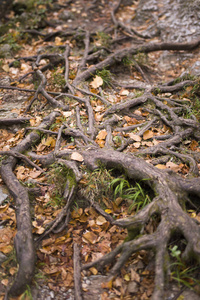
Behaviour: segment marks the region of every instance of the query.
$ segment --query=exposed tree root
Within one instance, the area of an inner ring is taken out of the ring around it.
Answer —
[[[64,54],[40,54],[22,58],[33,63],[33,71],[21,77],[20,81],[24,80],[28,75],[36,75],[39,80],[39,85],[37,89],[22,89],[11,86],[0,86],[3,89],[10,89],[34,93],[34,96],[28,105],[26,111],[31,111],[33,103],[38,100],[39,93],[47,100],[48,106],[57,110],[47,116],[38,127],[27,127],[25,131],[26,137],[15,147],[9,151],[0,151],[0,155],[5,156],[2,161],[1,172],[2,178],[14,199],[16,205],[17,231],[14,241],[19,268],[14,282],[7,294],[13,296],[20,295],[30,283],[34,273],[35,259],[34,241],[37,246],[41,240],[51,233],[58,233],[67,228],[70,216],[70,207],[75,197],[82,174],[79,167],[83,162],[89,170],[96,170],[101,163],[108,169],[120,170],[128,179],[136,181],[144,180],[154,194],[152,201],[142,209],[130,217],[119,219],[115,219],[104,211],[93,199],[88,199],[91,205],[112,224],[128,229],[128,237],[123,243],[98,260],[84,265],[81,269],[87,269],[95,265],[98,269],[113,264],[109,274],[112,278],[120,271],[132,254],[141,250],[153,250],[155,254],[155,288],[152,296],[152,300],[159,300],[163,299],[166,278],[169,274],[170,257],[168,253],[169,242],[175,231],[183,236],[187,243],[181,258],[187,262],[194,259],[200,264],[200,225],[186,213],[185,204],[189,203],[195,207],[190,195],[200,198],[199,154],[181,147],[184,141],[189,139],[200,142],[200,124],[188,104],[188,100],[169,98],[161,93],[175,93],[187,87],[199,86],[199,80],[184,80],[178,83],[173,81],[166,84],[153,86],[139,65],[136,66],[147,83],[126,85],[114,83],[116,89],[122,86],[131,89],[138,89],[143,91],[138,98],[135,94],[121,99],[114,104],[100,88],[93,93],[86,85],[79,85],[99,71],[120,63],[125,58],[140,52],[145,53],[164,50],[189,51],[199,47],[200,39],[190,43],[147,43],[143,45],[120,48],[115,51],[101,47],[106,55],[103,59],[99,58],[101,53],[94,49],[90,50],[90,42],[92,33],[86,30],[81,32],[79,38],[83,39],[85,48],[73,81],[69,80],[70,62],[70,42],[61,46],[65,50]],[[22,160],[38,170],[43,171],[37,164],[47,167],[54,163],[62,164],[73,173],[73,182],[66,178],[64,192],[62,196],[65,204],[62,210],[48,226],[38,239],[33,239],[28,189],[21,185],[13,172],[18,160]],[[64,76],[66,93],[46,92],[47,78],[45,71],[60,63],[65,64]],[[56,135],[55,148],[45,155],[40,155],[32,151],[31,147],[41,141],[41,135]],[[80,286],[81,279],[80,252],[76,243],[74,246],[74,278],[76,299],[82,299],[82,292]],[[168,162],[172,156],[185,164],[188,169],[187,178],[168,169],[158,169],[155,165]],[[120,0],[111,12],[112,20],[115,26],[115,31],[119,28],[131,37],[135,35],[141,38],[148,38],[133,29],[127,27],[121,22],[117,20],[115,15],[122,1]],[[67,32],[59,31],[48,34],[44,34],[37,30],[28,30],[31,34],[43,36],[46,41],[56,36],[71,36],[75,40],[77,33],[73,31]],[[124,153],[137,141],[141,141],[144,134],[152,129],[152,135],[149,139],[150,145],[146,146],[145,142],[137,152],[139,147],[135,147],[133,153]],[[70,108],[69,115],[72,119],[59,122],[59,128],[56,132],[49,128],[57,116],[62,114],[63,118]],[[153,233],[147,234],[145,228],[155,215],[159,217],[159,221]],[[30,118],[24,117],[16,120],[10,119],[0,120],[0,125],[9,125],[27,122]],[[104,130],[106,134],[103,140],[103,150],[98,142],[98,133]],[[42,59],[48,59],[49,63],[42,67],[39,66]],[[83,155],[78,159],[71,156],[74,152]],[[88,67],[89,61],[96,61]],[[168,130],[160,131],[165,126]],[[140,157],[148,158],[148,162]],[[138,114],[137,108],[142,107]],[[73,110],[74,118],[70,115]],[[155,135],[153,131],[161,133]],[[95,114],[100,111],[101,115]]]
[[[8,294],[13,296],[20,295],[26,288],[30,283],[34,274],[35,264],[35,253],[32,232],[32,227],[30,211],[30,207],[28,193],[27,189],[23,187],[17,179],[13,172],[17,161],[15,157],[9,157],[9,159],[3,160],[1,168],[1,175],[3,180],[7,186],[10,192],[14,199],[16,206],[17,232],[14,241],[17,259],[18,260],[19,268],[14,282],[8,292]],[[31,132],[23,141],[16,146],[13,150],[20,153],[27,150],[35,143],[41,138],[36,132]],[[60,114],[54,112],[44,119],[39,128],[47,128],[52,123],[55,117]]]
[[[110,272],[111,275],[116,275],[120,270],[128,259],[133,253],[143,249],[152,249],[156,252],[155,263],[155,288],[152,299],[162,299],[166,274],[170,273],[166,268],[168,265],[168,259],[167,249],[168,243],[174,231],[181,232],[188,243],[183,254],[183,259],[187,261],[195,258],[200,263],[200,242],[199,237],[200,233],[200,229],[197,223],[192,219],[183,211],[184,203],[188,196],[188,188],[185,184],[185,180],[174,173],[160,170],[140,159],[129,155],[108,150],[89,150],[82,152],[85,162],[89,168],[93,169],[98,168],[98,161],[104,164],[109,168],[114,168],[119,169],[127,175],[131,179],[139,180],[148,179],[147,183],[152,187],[156,196],[150,204],[137,214],[128,218],[115,221],[113,224],[127,228],[131,241],[125,243],[121,246],[97,261],[84,266],[85,269],[95,265],[99,268],[114,260],[115,257],[120,251],[121,255]],[[151,234],[138,237],[141,233],[145,225],[155,213],[160,215],[161,220],[155,232]],[[191,185],[200,184],[200,180],[196,178],[190,181]],[[195,189],[191,190],[196,193]]]

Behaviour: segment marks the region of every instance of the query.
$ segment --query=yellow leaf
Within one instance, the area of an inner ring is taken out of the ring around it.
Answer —
[[[82,155],[77,152],[73,152],[71,156],[71,159],[76,161],[83,162],[83,160],[84,160]]]
[[[110,209],[105,209],[105,212],[109,214],[113,213],[114,212]]]
[[[146,130],[143,135],[143,139],[146,140],[152,138],[154,136],[153,131],[149,130]]]
[[[129,274],[125,274],[124,278],[126,281],[130,281],[130,277]]]
[[[91,271],[93,275],[97,275],[98,274],[98,270],[94,267],[91,267],[89,270]]]
[[[99,76],[96,75],[92,82],[90,84],[92,87],[93,88],[95,89],[103,85],[103,79]]]

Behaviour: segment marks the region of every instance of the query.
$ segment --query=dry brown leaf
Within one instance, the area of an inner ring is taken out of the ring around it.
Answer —
[[[95,119],[97,122],[101,122],[103,118],[103,113],[102,115],[98,113],[95,114]]]
[[[159,164],[158,163],[155,167],[159,169],[166,169],[167,168],[166,165]]]
[[[106,288],[111,289],[112,288],[113,280],[112,278],[111,280],[107,282],[103,282],[101,285],[102,288]]]
[[[140,142],[136,142],[132,144],[134,145],[133,146],[138,149],[141,145],[141,143]]]
[[[96,224],[101,226],[102,225],[108,221],[104,218],[104,217],[100,215],[100,217],[99,215],[97,219],[96,220]]]
[[[9,72],[10,69],[8,64],[6,64],[2,66],[2,68],[5,72]]]
[[[107,131],[104,129],[100,131],[99,132],[96,138],[100,140],[104,140],[105,139],[107,135]]]
[[[131,280],[133,281],[140,282],[140,277],[138,273],[131,268]]]
[[[172,162],[167,162],[166,165],[166,167],[171,169],[172,170],[176,172],[177,172],[182,168],[180,166]]]
[[[41,176],[39,175],[43,172],[38,170],[34,170],[29,172],[29,177],[31,177],[33,179],[37,178],[39,176]]]
[[[130,133],[128,134],[130,138],[137,142],[140,142],[142,138],[138,135],[133,133]]]
[[[76,209],[72,211],[71,216],[72,218],[76,219],[80,218],[80,217],[83,213],[83,209],[81,208],[77,209],[79,210]]]
[[[77,152],[73,152],[71,156],[71,159],[76,161],[83,162],[83,160],[84,160],[82,155],[81,154]]]
[[[95,233],[91,232],[87,232],[83,234],[83,236],[84,240],[85,240],[90,243],[93,244],[95,244],[97,241],[98,237]]]
[[[49,147],[53,147],[51,148],[55,147],[56,141],[54,138],[49,136],[46,140],[44,139],[42,140],[42,144]]]
[[[95,89],[103,85],[103,79],[99,76],[96,75],[92,82],[91,81],[90,86],[93,86],[91,87]]]
[[[120,95],[125,96],[129,95],[129,91],[126,89],[122,88],[119,93]]]
[[[5,286],[8,286],[9,282],[9,280],[8,279],[4,279],[0,282]]]
[[[149,130],[146,130],[143,135],[143,139],[146,140],[152,138],[154,135],[153,131]]]
[[[56,46],[60,46],[63,45],[62,39],[60,37],[56,37],[55,40],[55,44]]]
[[[139,116],[143,115],[142,114],[140,110],[135,110],[134,113],[135,114]]]

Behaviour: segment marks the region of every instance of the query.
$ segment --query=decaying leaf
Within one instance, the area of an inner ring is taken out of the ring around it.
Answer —
[[[91,87],[95,89],[103,85],[103,79],[99,76],[96,75],[92,82],[91,81],[90,86],[93,86]]]
[[[138,135],[133,133],[130,133],[128,134],[130,138],[137,142],[139,142],[143,139]]]
[[[95,244],[97,242],[98,236],[94,233],[90,231],[91,232],[87,232],[83,234],[83,239],[92,244]]]
[[[149,130],[146,130],[143,135],[143,139],[146,140],[152,138],[154,135],[153,131]]]
[[[166,165],[167,168],[169,168],[174,171],[177,172],[181,169],[181,166],[178,165],[172,162],[167,162]]]
[[[107,135],[107,132],[104,128],[104,130],[102,130],[98,133],[97,138],[97,139],[102,140],[104,140],[105,139]]]
[[[76,161],[83,162],[83,160],[84,160],[82,155],[81,154],[77,152],[73,152],[71,156],[71,159]]]
[[[98,225],[102,225],[107,222],[105,218],[104,217],[100,215],[100,217],[99,215],[97,219],[96,220],[96,224]]]

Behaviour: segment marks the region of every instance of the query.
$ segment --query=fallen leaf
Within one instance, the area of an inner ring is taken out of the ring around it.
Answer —
[[[134,145],[134,147],[138,149],[140,147],[141,143],[140,142],[136,142],[132,144]]]
[[[126,89],[122,88],[119,93],[120,95],[125,96],[129,95],[129,91]]]
[[[96,113],[95,115],[95,119],[97,122],[101,122],[103,118],[103,114]]]
[[[91,81],[90,86],[93,86],[91,87],[95,89],[103,85],[103,79],[99,76],[96,75],[92,82]]]
[[[98,134],[96,138],[100,140],[104,140],[105,139],[107,135],[107,131],[104,129],[102,130],[98,133]]]
[[[109,214],[113,213],[114,212],[110,209],[105,209],[105,212]]]
[[[166,169],[167,168],[166,165],[159,164],[158,163],[155,167],[159,169]]]
[[[137,142],[140,142],[142,138],[136,134],[132,133],[130,133],[128,134],[130,138]]]
[[[83,234],[83,238],[87,241],[92,244],[95,244],[97,241],[98,237],[95,233],[91,232],[87,232]]]
[[[83,213],[83,209],[81,208],[77,209],[79,210],[76,209],[72,211],[71,216],[72,218],[76,219],[80,218],[80,217]]]
[[[143,135],[143,139],[146,140],[152,138],[154,135],[153,131],[149,130],[146,130]]]
[[[102,225],[107,222],[105,218],[104,217],[100,215],[96,220],[96,224],[98,225]]]
[[[43,172],[38,170],[37,171],[35,170],[31,171],[30,170],[29,177],[31,177],[33,179],[37,178],[39,176],[41,176],[39,175]]]
[[[172,170],[176,172],[177,172],[182,168],[180,166],[172,162],[167,162],[166,165],[166,167],[171,169]]]
[[[53,147],[51,148],[55,147],[56,141],[54,138],[49,136],[46,140],[44,139],[42,140],[42,144],[49,147]]]
[[[102,288],[106,288],[111,289],[112,288],[113,280],[112,278],[111,280],[107,282],[103,282],[101,285]]]
[[[9,282],[8,279],[3,279],[1,282],[3,285],[8,286]]]
[[[82,155],[81,154],[77,152],[73,152],[71,156],[71,159],[76,161],[83,162],[83,160],[84,160]]]
[[[102,148],[105,146],[105,140],[96,140],[97,144]]]
[[[97,275],[98,274],[98,270],[94,267],[92,267],[89,269],[93,275]]]
[[[135,114],[139,116],[143,115],[142,114],[140,110],[135,110],[134,113]]]
[[[138,273],[131,268],[131,280],[133,281],[140,282],[140,277]]]
[[[129,274],[125,274],[124,278],[126,282],[127,281],[130,281],[130,277]]]
[[[56,46],[60,46],[63,45],[62,39],[60,37],[56,37],[55,40],[55,44]]]
[[[6,64],[2,66],[2,68],[5,72],[9,72],[10,69],[8,64]]]
[[[74,113],[71,111],[64,112],[63,110],[62,114],[65,115],[63,116],[67,118],[68,117],[72,115]]]

